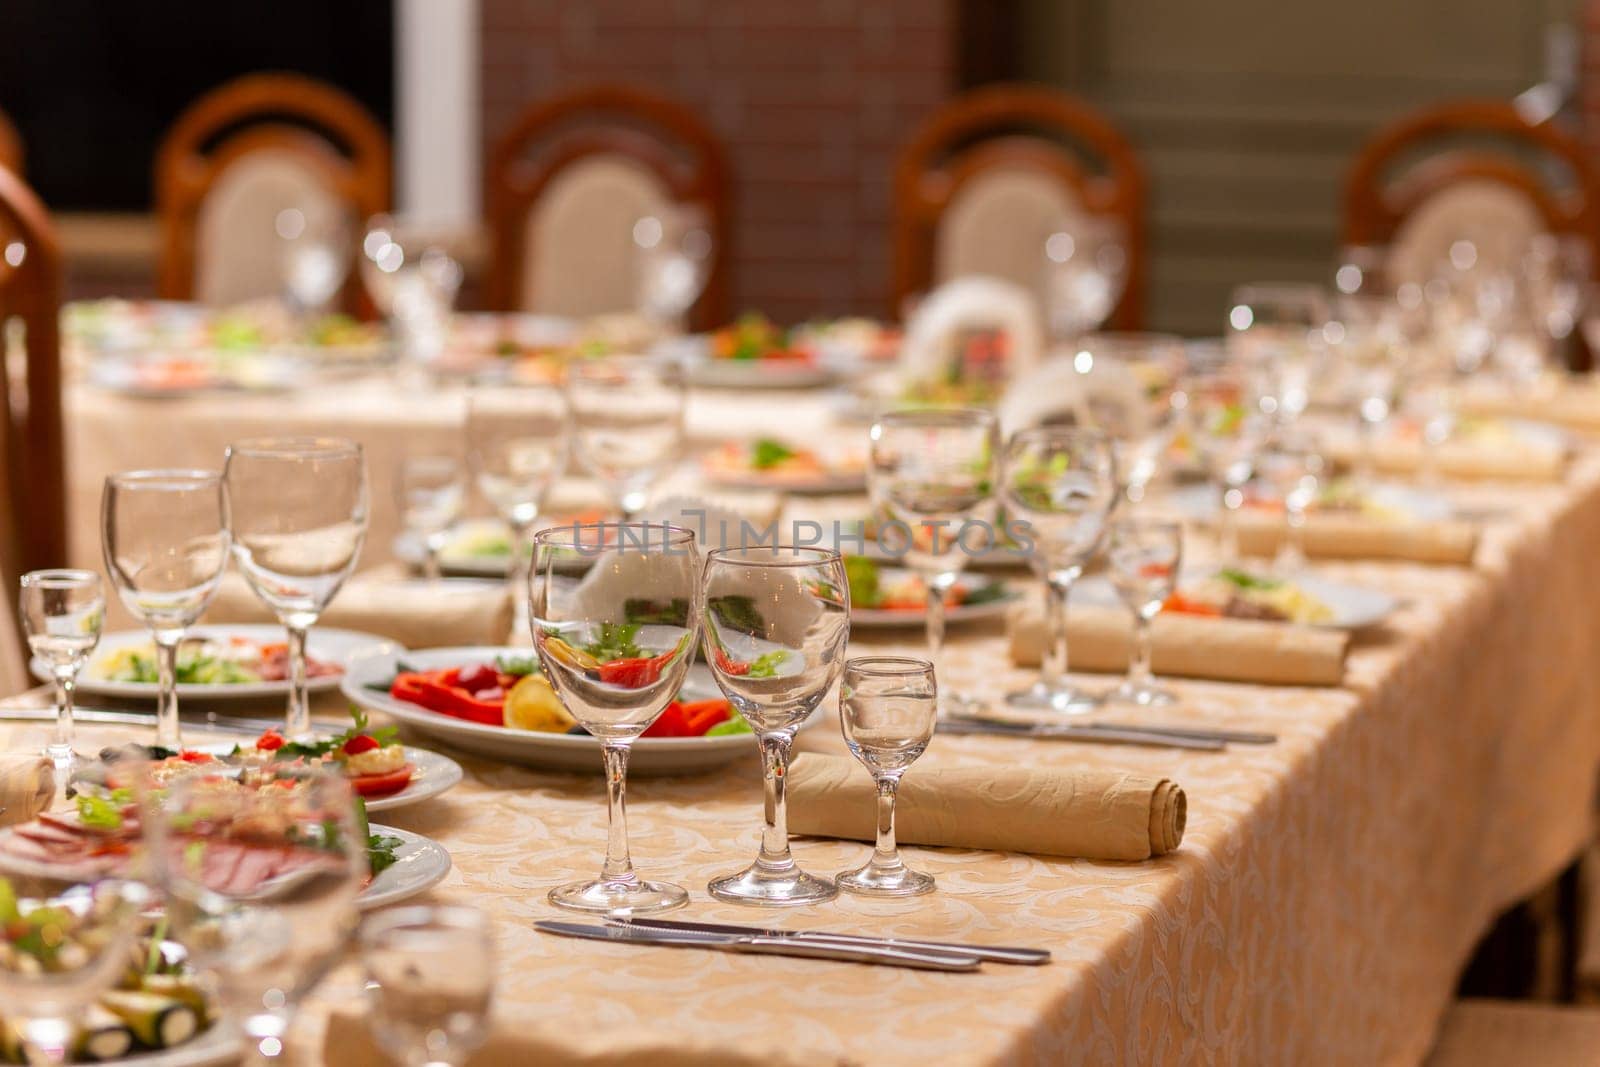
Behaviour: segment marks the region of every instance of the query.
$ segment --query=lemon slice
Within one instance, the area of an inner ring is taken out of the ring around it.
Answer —
[[[540,732],[566,733],[576,722],[561,702],[546,679],[542,675],[530,674],[519,680],[507,694],[504,709],[504,722],[507,727]]]

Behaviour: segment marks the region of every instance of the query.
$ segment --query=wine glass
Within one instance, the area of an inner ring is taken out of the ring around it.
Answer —
[[[1323,332],[1330,318],[1326,294],[1320,286],[1295,283],[1255,283],[1236,287],[1230,295],[1227,346],[1230,358],[1257,378],[1260,409],[1280,423],[1291,423],[1307,408],[1324,341]]]
[[[344,773],[314,764],[280,762],[246,770],[238,780],[197,772],[168,780],[163,791],[146,790],[141,817],[149,843],[152,877],[164,892],[170,935],[186,947],[191,964],[213,981],[225,1009],[244,1033],[249,1060],[275,1062],[284,1052],[284,1036],[301,999],[336,963],[357,922],[357,898],[371,871],[365,822]]]
[[[367,919],[358,934],[373,1017],[372,1033],[382,1048],[406,1067],[459,1067],[486,1039],[494,986],[494,954],[487,916],[474,908],[417,906],[391,909]]]
[[[707,889],[716,899],[767,906],[799,905],[829,900],[838,894],[834,882],[801,871],[790,853],[787,828],[786,787],[791,746],[796,729],[810,716],[840,676],[849,629],[849,584],[841,556],[827,549],[779,546],[723,548],[707,554],[704,577],[704,626],[707,657],[718,686],[756,733],[761,753],[765,787],[765,820],[758,857],[747,869],[711,882]]]
[[[1583,236],[1542,233],[1532,238],[1524,263],[1532,311],[1539,324],[1557,346],[1568,343],[1581,319],[1593,285],[1592,253],[1588,242]]]
[[[643,509],[654,481],[677,461],[684,437],[685,393],[682,370],[677,365],[637,356],[606,356],[578,360],[568,369],[567,392],[573,419],[575,454],[582,465],[609,488],[623,517],[631,517]]]
[[[291,306],[305,316],[321,312],[337,294],[350,270],[351,221],[340,211],[327,209],[307,211],[297,206],[279,211],[274,221],[275,232],[283,243],[280,258],[284,284]]]
[[[681,326],[683,318],[706,286],[712,260],[713,242],[706,210],[695,204],[670,205],[640,218],[633,225],[632,236],[637,250],[639,306],[651,321],[664,326]]]
[[[972,554],[993,543],[996,508],[995,487],[999,449],[997,419],[991,411],[969,408],[894,411],[881,415],[871,428],[868,474],[869,489],[874,509],[884,521],[878,541],[901,556],[925,583],[927,594],[926,631],[930,657],[936,668],[940,665],[945,635],[946,598]],[[970,699],[941,686],[941,707],[956,712],[973,703]]]
[[[840,693],[840,725],[849,750],[875,779],[877,799],[877,835],[874,853],[863,866],[835,877],[838,887],[862,895],[895,897],[918,895],[934,891],[933,876],[906,868],[897,846],[894,820],[896,792],[900,778],[924,752],[934,734],[937,720],[937,690],[933,664],[924,660],[902,657],[860,657],[846,662]]]
[[[107,571],[125,607],[151,631],[157,654],[159,689],[156,722],[156,745],[175,751],[181,747],[176,681],[176,653],[188,627],[198,620],[215,593],[227,563],[230,541],[222,476],[218,472],[193,470],[149,470],[114,474],[107,477],[102,496],[102,545]]]
[[[611,914],[646,914],[686,904],[688,895],[679,885],[638,879],[629,856],[625,803],[625,779],[630,746],[658,717],[679,692],[699,638],[700,562],[692,531],[666,524],[603,523],[551,528],[536,534],[529,611],[534,646],[546,675],[568,712],[588,733],[600,739],[608,789],[609,833],[604,867],[598,880],[567,883],[549,892],[552,904],[573,910]],[[643,596],[654,606],[648,625],[633,621]],[[575,560],[589,565],[581,577],[570,573]]]
[[[1314,441],[1304,434],[1288,434],[1276,438],[1257,460],[1256,474],[1268,489],[1271,499],[1282,505],[1285,521],[1285,535],[1273,565],[1275,571],[1283,575],[1291,575],[1305,568],[1304,530],[1308,515],[1318,496],[1324,464]]]
[[[1119,301],[1127,281],[1128,261],[1125,230],[1120,221],[1111,216],[1079,214],[1059,220],[1046,237],[1043,250],[1045,313],[1050,335],[1057,342],[1068,342],[1102,325]]]
[[[444,235],[413,222],[406,222],[385,214],[370,219],[362,244],[361,275],[363,282],[379,310],[397,324],[402,352],[413,367],[432,363],[442,352],[448,335],[451,312],[464,276],[461,265],[445,250]]]
[[[1332,368],[1356,417],[1358,433],[1357,480],[1370,483],[1375,463],[1374,446],[1385,424],[1403,402],[1402,391],[1407,382],[1407,355],[1417,330],[1416,313],[1421,294],[1404,292],[1388,272],[1386,250],[1365,246],[1345,248],[1335,275],[1334,319],[1329,322],[1325,335],[1336,358]]]
[[[246,582],[286,628],[290,667],[290,692],[286,714],[286,737],[300,740],[311,735],[306,668],[306,633],[354,569],[364,540],[368,521],[367,477],[362,446],[350,440],[327,437],[263,437],[236,442],[227,448],[224,471],[233,553]]]
[[[72,747],[74,738],[73,705],[77,675],[100,640],[105,610],[104,590],[99,573],[85,570],[55,569],[29,572],[21,578],[19,606],[31,653],[48,665],[55,685],[57,719],[53,738],[44,751],[60,773],[68,771],[75,756]],[[58,774],[63,783],[67,776]]]
[[[1084,376],[1083,384],[1090,424],[1112,438],[1117,449],[1117,467],[1128,503],[1136,504],[1144,499],[1152,482],[1161,475],[1177,428],[1178,407],[1173,404],[1175,388],[1188,364],[1183,340],[1173,335],[1135,332],[1096,332],[1077,339],[1074,364]]]
[[[1180,523],[1136,518],[1113,520],[1107,531],[1107,562],[1111,582],[1134,616],[1135,638],[1127,676],[1120,686],[1107,695],[1107,699],[1144,706],[1164,706],[1175,702],[1175,696],[1155,684],[1151,669],[1151,624],[1175,589],[1182,561],[1182,527]]]
[[[1245,504],[1244,489],[1253,476],[1258,453],[1265,435],[1264,418],[1258,411],[1249,377],[1235,368],[1226,366],[1186,377],[1181,386],[1187,431],[1191,434],[1201,465],[1219,492],[1218,549],[1223,560],[1230,562],[1238,558],[1237,513]]]
[[[525,618],[526,598],[534,526],[550,490],[566,469],[571,442],[571,421],[564,393],[552,387],[510,387],[475,391],[469,396],[465,427],[469,460],[479,490],[512,533],[512,553],[509,574],[518,625]]]
[[[404,526],[424,548],[424,573],[427,581],[436,582],[442,577],[439,558],[449,530],[460,515],[464,504],[465,489],[461,464],[455,457],[442,455],[409,456],[402,460],[397,481],[397,496]]]
[[[1100,703],[1100,698],[1071,684],[1066,677],[1069,669],[1066,615],[1071,588],[1100,547],[1107,521],[1118,500],[1119,491],[1111,442],[1098,431],[1055,427],[1041,427],[1020,431],[1008,441],[1000,470],[1006,515],[1025,538],[1031,566],[1044,581],[1048,641],[1039,680],[1028,689],[1008,694],[1007,701],[1016,706],[1045,709],[1071,715],[1088,712]]]
[[[29,1064],[53,1065],[69,1063],[79,1024],[90,1007],[126,974],[141,923],[141,912],[151,897],[143,884],[126,878],[101,878],[67,865],[16,865],[0,864],[0,898],[9,914],[0,927],[0,1002],[5,1006],[7,1026],[15,1026]]]

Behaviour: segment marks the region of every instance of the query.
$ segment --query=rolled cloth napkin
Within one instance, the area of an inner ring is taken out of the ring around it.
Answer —
[[[0,755],[0,827],[28,821],[48,806],[54,791],[54,772],[51,763],[39,756],[10,753]]]
[[[1384,441],[1375,446],[1372,453],[1373,466],[1382,473],[1413,475],[1427,470],[1431,459],[1432,468],[1441,476],[1452,479],[1544,483],[1560,481],[1565,476],[1568,454],[1563,448],[1521,443],[1496,444],[1484,442],[1461,441],[1447,442],[1435,448],[1412,441]],[[1329,457],[1342,464],[1353,466],[1360,460],[1359,448],[1352,443],[1328,446]]]
[[[511,638],[512,605],[506,583],[450,580],[437,583],[405,578],[391,571],[377,571],[350,579],[319,618],[319,625],[363,631],[386,637],[410,649],[473,645],[503,645]],[[211,623],[271,623],[276,618],[250,589],[242,577],[230,572],[223,580],[204,620]]]
[[[905,843],[1114,860],[1142,860],[1174,850],[1181,842],[1186,821],[1186,797],[1181,787],[1167,779],[1110,771],[1069,771],[1037,768],[982,766],[953,768],[920,767],[901,780],[896,803],[896,836]],[[875,786],[869,774],[852,759],[805,753],[795,759],[787,779],[789,829],[794,833],[872,841],[876,834]]]
[[[1273,685],[1335,686],[1342,682],[1349,635],[1342,631],[1318,629],[1280,623],[1162,613],[1152,623],[1152,667],[1156,674]],[[1068,613],[1069,666],[1072,670],[1119,673],[1126,669],[1132,645],[1132,624],[1126,610],[1074,603]],[[1047,637],[1042,605],[1026,599],[1013,606],[1006,618],[1012,661],[1021,667],[1041,664]]]
[[[1557,388],[1546,388],[1523,394],[1514,394],[1501,391],[1469,391],[1457,401],[1457,408],[1462,414],[1516,418],[1553,423],[1584,431],[1600,431],[1600,389],[1590,385],[1565,385]]]
[[[1349,559],[1384,559],[1436,564],[1471,565],[1478,542],[1478,530],[1470,523],[1451,521],[1423,522],[1398,522],[1358,515],[1310,514],[1302,531],[1305,554],[1311,557]],[[1286,533],[1285,520],[1279,513],[1253,514],[1247,510],[1236,517],[1239,548],[1246,555],[1271,556],[1277,553]]]

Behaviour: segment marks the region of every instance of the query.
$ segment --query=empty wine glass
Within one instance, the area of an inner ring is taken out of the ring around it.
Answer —
[[[354,569],[364,540],[368,521],[367,478],[362,446],[350,440],[325,437],[263,437],[242,441],[228,446],[224,470],[233,552],[247,583],[286,628],[290,667],[290,692],[286,715],[286,736],[297,740],[311,735],[306,668],[306,641],[308,631]]]
[[[713,241],[706,211],[698,205],[678,203],[640,217],[634,224],[632,236],[639,253],[636,258],[639,274],[639,306],[648,318],[663,326],[680,327],[685,315],[706,286],[712,261]]]
[[[801,871],[790,853],[787,828],[786,786],[792,737],[840,677],[849,629],[849,586],[843,562],[837,551],[780,546],[719,549],[707,555],[704,579],[704,625],[707,656],[718,686],[756,733],[762,759],[766,798],[760,850],[754,863],[740,872],[712,881],[707,890],[718,899],[760,905],[800,905],[831,899],[838,893],[833,882]]]
[[[1257,409],[1249,377],[1230,366],[1186,377],[1180,388],[1183,394],[1186,428],[1191,436],[1201,464],[1218,493],[1219,508],[1217,520],[1218,552],[1226,563],[1238,559],[1238,512],[1245,504],[1244,489],[1254,474],[1256,458],[1265,436],[1264,418]]]
[[[359,937],[373,1017],[372,1033],[381,1047],[405,1067],[458,1067],[486,1040],[494,986],[494,955],[488,920],[483,913],[472,908],[415,906],[387,910],[364,921]]]
[[[1256,377],[1260,409],[1280,423],[1291,423],[1307,408],[1324,343],[1323,332],[1330,318],[1327,296],[1320,286],[1295,283],[1256,283],[1235,287],[1229,300],[1227,344],[1230,359]]]
[[[215,593],[227,563],[230,541],[222,476],[218,472],[190,470],[148,470],[109,475],[102,494],[102,545],[107,571],[125,607],[150,630],[157,652],[159,691],[156,720],[156,745],[175,750],[182,747],[176,685],[176,655],[187,628],[197,621]]]
[[[1179,523],[1138,518],[1113,520],[1107,532],[1107,561],[1111,582],[1134,616],[1135,636],[1127,676],[1120,686],[1107,695],[1107,699],[1145,706],[1162,706],[1174,703],[1176,696],[1156,685],[1151,670],[1151,624],[1175,589],[1182,561],[1182,527]]]
[[[1151,484],[1161,475],[1176,432],[1179,409],[1172,401],[1187,362],[1183,340],[1173,335],[1135,332],[1096,332],[1077,339],[1073,360],[1080,373],[1089,423],[1112,439],[1117,449],[1117,467],[1128,502],[1136,504],[1144,499]]]
[[[98,998],[125,976],[133,953],[142,910],[150,901],[146,887],[135,881],[73,872],[71,864],[53,865],[30,864],[26,868],[8,863],[0,867],[0,898],[9,914],[0,926],[0,1002],[5,1005],[7,1025],[15,1028],[29,1064],[54,1065],[69,1063],[79,1024]]]
[[[884,521],[878,541],[902,558],[921,578],[927,590],[926,632],[930,658],[937,668],[941,661],[945,635],[946,598],[972,555],[994,545],[997,509],[995,487],[998,465],[998,432],[995,414],[982,409],[898,410],[880,416],[871,428],[868,474],[869,489],[875,510]],[[959,711],[972,701],[942,686],[939,700],[946,710]]]
[[[397,496],[404,526],[424,549],[424,573],[427,580],[436,582],[441,578],[440,557],[448,532],[460,515],[464,505],[465,489],[461,464],[455,457],[442,455],[408,456],[401,463],[397,484]]]
[[[1304,530],[1308,515],[1319,494],[1324,463],[1315,443],[1303,434],[1287,434],[1275,439],[1257,460],[1256,473],[1267,489],[1271,500],[1282,507],[1285,521],[1284,536],[1273,565],[1276,572],[1287,577],[1305,568]]]
[[[573,418],[574,450],[578,461],[610,490],[623,517],[631,517],[643,509],[655,480],[677,461],[684,437],[685,389],[680,366],[637,356],[607,356],[577,360],[568,371],[567,393]]]
[[[546,676],[572,717],[601,743],[608,790],[609,832],[604,868],[598,880],[568,883],[550,891],[549,900],[561,908],[610,914],[645,914],[686,904],[688,894],[677,884],[639,880],[631,863],[626,825],[625,782],[630,745],[655,721],[680,690],[699,638],[700,562],[692,531],[664,524],[605,523],[552,528],[537,533],[528,602],[533,642]],[[654,608],[646,625],[635,622],[640,597],[647,597]],[[581,577],[569,573],[576,559],[589,563]]]
[[[74,739],[73,706],[77,675],[98,643],[103,626],[105,602],[100,574],[87,570],[55,569],[29,572],[21,578],[19,606],[31,653],[48,666],[55,685],[57,719],[53,738],[44,751],[60,772],[68,771],[75,756],[72,748]],[[67,776],[59,773],[58,778],[64,782]]]
[[[351,220],[341,211],[329,209],[305,209],[290,206],[275,216],[274,229],[282,244],[280,259],[285,289],[291,305],[302,314],[310,315],[322,311],[337,294],[349,273],[351,262]]]
[[[1051,338],[1065,343],[1102,325],[1114,309],[1127,283],[1128,261],[1125,230],[1120,221],[1110,216],[1079,214],[1060,220],[1046,236],[1043,251],[1045,314]]]
[[[566,470],[571,442],[571,424],[565,395],[558,389],[546,387],[508,387],[469,395],[465,427],[469,460],[479,490],[512,533],[512,551],[509,577],[519,626],[525,614],[533,529],[551,488]]]
[[[372,869],[352,789],[341,771],[300,763],[281,762],[247,770],[238,780],[197,772],[168,781],[163,791],[146,791],[142,819],[150,850],[152,877],[164,892],[170,935],[186,947],[190,963],[213,981],[225,1009],[245,1035],[248,1060],[274,1062],[284,1053],[284,1037],[301,999],[337,961],[358,920],[356,900]]]
[[[1066,714],[1083,714],[1100,704],[1100,698],[1069,683],[1067,612],[1070,590],[1100,546],[1106,523],[1120,495],[1111,444],[1099,431],[1043,426],[1018,432],[1008,441],[1000,471],[1005,513],[1026,538],[1030,564],[1045,583],[1047,642],[1039,680],[1027,689],[1007,695],[1008,702],[1017,706],[1046,709]]]
[[[414,222],[405,222],[385,214],[371,218],[362,244],[361,275],[364,284],[380,311],[397,325],[401,349],[413,368],[430,364],[441,354],[448,336],[451,312],[464,275],[461,265],[445,250],[445,235]]]
[[[861,657],[846,662],[840,693],[840,725],[848,747],[873,777],[876,785],[877,825],[875,851],[863,866],[835,877],[838,887],[864,895],[898,897],[932,892],[935,887],[933,876],[906,868],[895,838],[895,797],[900,778],[923,753],[934,735],[937,718],[937,687],[932,663],[906,657]]]

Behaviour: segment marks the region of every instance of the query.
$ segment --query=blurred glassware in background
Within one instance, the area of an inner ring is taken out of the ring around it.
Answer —
[[[421,545],[424,551],[424,577],[431,582],[442,578],[439,557],[451,527],[461,515],[465,500],[465,486],[462,465],[455,457],[443,455],[406,456],[401,462],[396,485],[397,499],[403,526]]]
[[[714,249],[712,236],[706,209],[695,204],[676,204],[640,218],[633,224],[632,237],[637,250],[638,307],[651,322],[664,331],[676,332],[682,330],[685,316],[703,291],[709,278]]]
[[[291,307],[301,315],[310,316],[323,312],[338,293],[350,271],[352,255],[352,222],[344,213],[325,209],[309,211],[298,206],[281,210],[275,218],[274,229],[282,244],[280,259],[285,292]]]
[[[1182,565],[1183,532],[1181,523],[1135,518],[1113,520],[1107,530],[1106,557],[1110,581],[1134,617],[1134,636],[1126,678],[1104,699],[1144,706],[1165,706],[1174,703],[1177,697],[1156,685],[1151,668],[1152,647],[1151,624],[1176,589]]]
[[[1039,427],[1015,433],[1006,444],[1000,470],[1002,506],[1009,522],[1026,523],[1030,566],[1045,583],[1046,644],[1039,680],[1028,689],[1006,695],[1009,704],[1079,715],[1098,706],[1102,698],[1077,688],[1066,678],[1069,667],[1067,621],[1068,603],[1072,587],[1101,546],[1106,523],[1120,496],[1111,442],[1104,434],[1083,428]]]
[[[1044,312],[1048,336],[1053,343],[1068,343],[1105,323],[1120,299],[1127,283],[1128,255],[1124,228],[1119,220],[1105,215],[1077,214],[1061,218],[1045,238],[1042,257]]]
[[[644,507],[657,480],[678,462],[683,445],[686,398],[683,368],[675,362],[631,355],[613,355],[576,360],[567,371],[567,395],[572,417],[574,455],[583,467],[610,491],[617,509],[625,518],[636,514]]]
[[[1183,432],[1192,445],[1195,462],[1218,492],[1217,549],[1223,563],[1232,563],[1239,557],[1237,512],[1245,504],[1244,489],[1253,475],[1257,455],[1267,438],[1267,418],[1261,411],[1255,388],[1256,378],[1238,367],[1223,363],[1207,371],[1186,375],[1178,389],[1183,410]]]
[[[182,470],[147,470],[108,475],[102,494],[102,545],[107,571],[125,607],[150,630],[157,652],[159,692],[156,717],[156,745],[175,750],[182,748],[176,689],[176,655],[187,629],[198,620],[214,594],[228,563],[230,537],[222,475],[214,471]]]
[[[1292,429],[1275,435],[1256,460],[1255,475],[1264,488],[1268,504],[1282,507],[1285,526],[1283,538],[1272,568],[1281,576],[1289,577],[1305,569],[1304,530],[1309,511],[1317,501],[1323,484],[1324,462],[1316,442],[1308,433],[1298,429]]]
[[[1326,370],[1344,407],[1355,414],[1358,434],[1355,478],[1362,483],[1372,482],[1375,445],[1393,414],[1402,406],[1410,354],[1422,330],[1419,316],[1420,292],[1395,284],[1386,270],[1386,250],[1367,245],[1344,248],[1335,272],[1334,316],[1326,331],[1333,357]]]
[[[1268,282],[1240,285],[1232,291],[1229,302],[1226,341],[1230,360],[1252,375],[1261,411],[1279,425],[1291,424],[1309,405],[1314,382],[1323,367],[1330,311],[1325,290],[1313,284]]]
[[[494,954],[489,921],[481,911],[461,906],[419,906],[390,909],[365,920],[358,938],[366,974],[368,1000],[372,1013],[371,1032],[379,1045],[405,1067],[460,1067],[487,1038],[495,981]]]
[[[1552,359],[1556,368],[1567,369],[1572,365],[1571,352],[1578,326],[1591,302],[1593,294],[1593,257],[1589,241],[1582,236],[1572,235],[1539,234],[1534,237],[1522,262],[1534,316],[1552,342]]]
[[[20,579],[19,609],[31,654],[48,666],[54,683],[57,716],[54,735],[43,753],[56,765],[58,788],[65,786],[70,776],[74,737],[73,707],[77,676],[100,640],[105,614],[104,588],[99,573],[85,570],[53,569],[29,572]]]
[[[1115,443],[1117,472],[1129,504],[1142,502],[1152,484],[1169,472],[1168,456],[1179,424],[1173,395],[1188,362],[1183,341],[1172,334],[1097,332],[1084,335],[1075,343],[1074,366],[1084,375],[1082,393],[1090,427],[1105,433]]]
[[[446,251],[444,237],[436,227],[401,221],[392,216],[382,215],[370,219],[362,245],[361,274],[363,282],[379,310],[395,324],[403,358],[414,369],[431,367],[443,355],[455,299],[463,279],[462,266]]]

